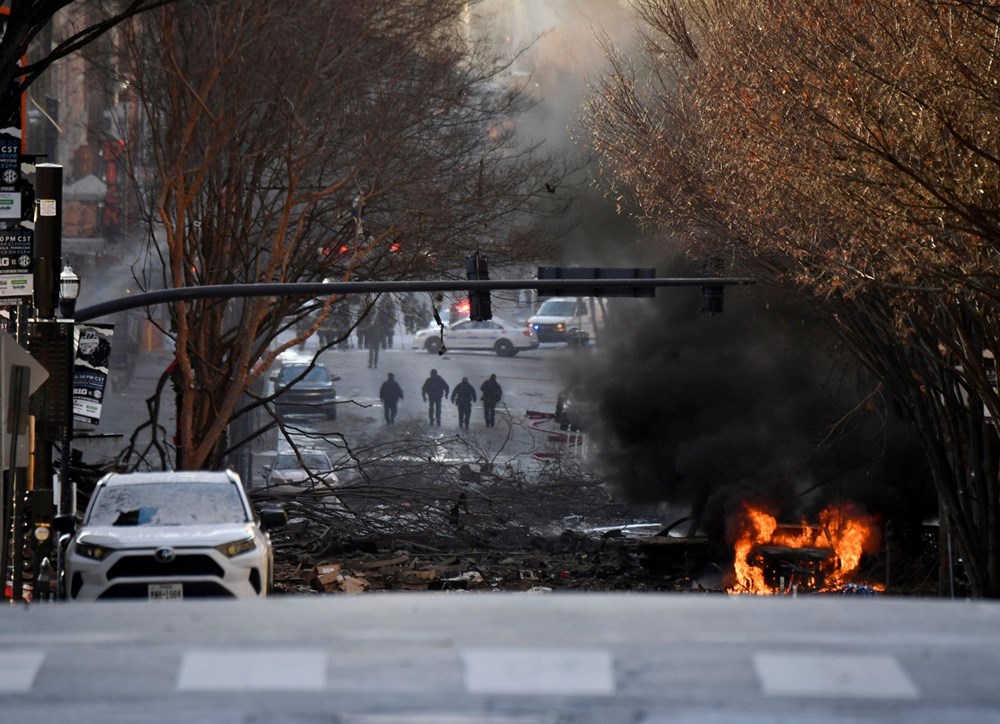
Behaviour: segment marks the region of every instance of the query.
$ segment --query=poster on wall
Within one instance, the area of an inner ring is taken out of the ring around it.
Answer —
[[[0,230],[0,298],[13,297],[19,298],[30,297],[33,293],[33,231],[19,230]]]
[[[75,326],[76,342],[73,381],[73,421],[98,425],[101,416],[111,353],[111,341],[114,331],[114,325],[106,324],[79,324]]]

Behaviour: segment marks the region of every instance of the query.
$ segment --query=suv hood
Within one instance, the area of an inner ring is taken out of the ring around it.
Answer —
[[[110,548],[131,548],[152,547],[164,545],[181,548],[198,547],[210,547],[252,537],[256,527],[251,523],[234,523],[232,524],[176,526],[85,526],[77,533],[76,540],[92,544],[106,546]]]
[[[531,324],[551,324],[566,323],[571,320],[577,319],[576,317],[566,316],[542,315],[531,316],[527,321]]]

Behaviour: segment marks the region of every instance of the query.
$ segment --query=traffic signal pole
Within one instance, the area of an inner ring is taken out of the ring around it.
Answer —
[[[755,284],[754,278],[728,277],[692,278],[608,279],[508,280],[437,280],[299,283],[273,283],[189,286],[143,293],[100,303],[76,310],[75,322],[82,323],[131,309],[148,307],[171,302],[216,298],[321,296],[363,294],[422,292],[532,290],[543,292],[575,293],[579,296],[602,296],[591,292],[607,289],[625,290],[635,288],[726,286],[745,286]]]

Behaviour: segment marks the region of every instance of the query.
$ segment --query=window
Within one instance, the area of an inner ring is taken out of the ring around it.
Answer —
[[[280,385],[288,385],[297,379],[307,369],[308,365],[287,365],[282,368],[279,378]],[[317,365],[312,367],[305,375],[301,381],[316,382],[326,382],[330,381],[330,374],[327,368],[321,365]]]
[[[100,489],[86,524],[93,526],[170,526],[240,522],[249,520],[241,498],[233,483],[164,482],[106,486]]]

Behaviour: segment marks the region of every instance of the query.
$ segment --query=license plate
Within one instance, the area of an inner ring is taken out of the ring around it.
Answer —
[[[178,582],[173,584],[149,584],[148,589],[149,600],[183,600],[183,585]]]

